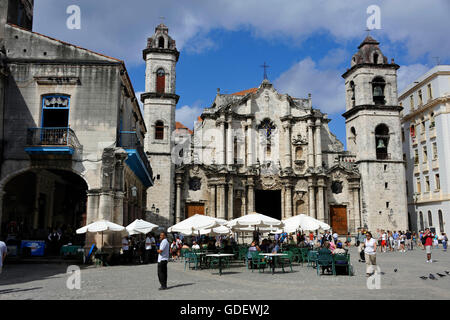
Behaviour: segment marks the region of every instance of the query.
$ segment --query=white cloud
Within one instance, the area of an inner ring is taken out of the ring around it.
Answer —
[[[432,69],[431,68],[421,64],[411,64],[413,65],[401,66],[402,67],[398,70],[398,74],[397,81],[398,90],[399,96],[403,90],[409,85],[411,84],[430,69]]]
[[[288,70],[280,75],[274,82],[275,87],[281,92],[285,92],[292,96],[300,98],[307,98],[309,92],[312,94],[312,99],[313,107],[318,108],[323,112],[328,113],[333,113],[345,110],[345,92],[344,81],[341,75],[341,71],[333,69],[327,69],[323,70],[318,68],[315,62],[309,57],[295,64]]]
[[[214,47],[213,39],[207,37],[208,32],[215,29],[236,30],[250,30],[255,37],[300,43],[306,38],[317,33],[328,33],[341,43],[349,40],[362,39],[368,16],[366,12],[367,7],[373,4],[374,0],[315,1],[281,0],[276,2],[272,0],[220,0],[208,1],[186,0],[162,0],[158,1],[138,0],[131,1],[113,0],[94,1],[84,0],[76,1],[81,8],[82,20],[81,30],[68,30],[65,23],[68,16],[64,13],[68,5],[73,4],[73,0],[47,0],[35,2],[36,11],[34,23],[36,31],[98,51],[125,60],[129,63],[142,63],[142,50],[145,46],[147,38],[153,34],[155,26],[160,22],[158,17],[165,16],[170,33],[177,42],[178,49],[196,52]],[[387,38],[392,41],[405,43],[409,55],[413,59],[425,55],[440,56],[442,60],[450,57],[450,41],[442,41],[448,38],[450,4],[449,0],[397,0],[378,3],[381,9],[381,30],[374,32],[375,37]]]
[[[196,102],[195,104],[191,106],[185,105],[181,107],[176,109],[176,113],[175,115],[176,121],[180,122],[181,123],[190,129],[193,130],[194,126],[194,122],[198,120],[196,119],[202,114],[203,110],[202,106],[201,108]]]

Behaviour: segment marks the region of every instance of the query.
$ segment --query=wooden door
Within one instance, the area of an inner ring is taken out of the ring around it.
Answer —
[[[188,218],[196,214],[199,214],[204,215],[204,204],[202,203],[189,203],[187,204],[186,205],[186,218]]]
[[[340,235],[345,235],[348,233],[347,216],[346,207],[344,206],[330,206],[330,219],[331,225],[333,232],[337,232]]]

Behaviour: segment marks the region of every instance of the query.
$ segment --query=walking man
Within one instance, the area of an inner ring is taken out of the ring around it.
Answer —
[[[160,237],[160,246],[158,251],[157,249],[158,255],[158,276],[161,286],[158,290],[166,290],[167,288],[167,266],[169,258],[169,244],[167,240],[167,236],[165,232],[161,232]]]
[[[425,241],[424,245],[425,247],[427,258],[427,262],[428,262],[432,263],[431,254],[431,250],[433,242],[433,236],[429,228],[427,228],[424,233],[422,237]]]
[[[0,275],[2,272],[2,270],[4,262],[6,258],[7,252],[7,247],[5,243],[6,242],[0,241]]]

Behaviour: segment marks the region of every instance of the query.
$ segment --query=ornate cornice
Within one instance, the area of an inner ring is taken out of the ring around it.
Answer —
[[[346,119],[347,119],[356,113],[360,111],[366,110],[387,111],[396,111],[400,112],[404,108],[400,106],[388,105],[361,105],[353,107],[341,115]]]

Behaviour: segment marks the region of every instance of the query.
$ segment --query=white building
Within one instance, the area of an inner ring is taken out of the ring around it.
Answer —
[[[450,208],[450,152],[450,65],[437,65],[408,86],[399,96],[399,102],[404,107],[402,120],[403,134],[402,139],[403,143],[404,159],[406,160],[408,208],[410,227],[414,230],[422,230],[427,227],[435,228],[437,233],[450,232],[450,227],[445,223],[449,220]]]

